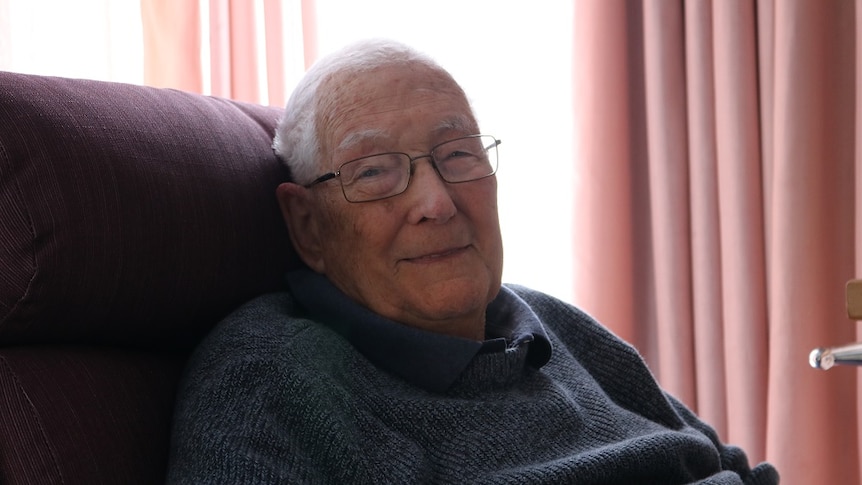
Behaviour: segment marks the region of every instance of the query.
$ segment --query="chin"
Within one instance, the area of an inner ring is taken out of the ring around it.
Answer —
[[[486,306],[499,290],[499,286],[492,290],[489,284],[482,284],[475,278],[460,278],[452,280],[446,280],[433,284],[417,288],[421,301],[428,305],[427,312],[439,315],[441,319],[454,318],[479,311],[483,313]]]

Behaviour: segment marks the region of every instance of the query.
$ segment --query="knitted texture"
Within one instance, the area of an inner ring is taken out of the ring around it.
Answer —
[[[168,483],[333,483],[642,484],[778,484],[777,472],[767,463],[750,470],[745,456],[739,449],[721,444],[712,430],[660,389],[637,353],[582,312],[549,296],[519,287],[509,287],[542,321],[555,347],[550,361],[539,370],[526,365],[528,343],[502,352],[478,354],[452,387],[443,393],[431,393],[377,369],[336,333],[320,323],[298,317],[290,294],[264,295],[240,309],[218,326],[192,357],[179,395]]]

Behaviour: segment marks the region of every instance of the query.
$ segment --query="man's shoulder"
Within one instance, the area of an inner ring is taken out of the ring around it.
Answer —
[[[355,354],[346,341],[325,325],[305,317],[289,293],[273,293],[259,296],[236,309],[215,326],[193,351],[187,363],[184,375],[183,393],[185,397],[199,394],[204,395],[233,387],[251,392],[272,382],[291,382],[295,385],[312,385],[323,368],[335,366],[346,366],[355,360]]]
[[[220,321],[213,330],[209,337],[212,338],[224,335],[233,338],[241,337],[245,335],[252,336],[257,334],[278,335],[295,330],[307,324],[307,320],[300,317],[298,308],[292,296],[286,292],[274,292],[257,296],[235,309]]]
[[[539,319],[553,337],[568,348],[587,348],[598,346],[605,348],[609,345],[621,353],[636,353],[630,345],[622,340],[612,331],[584,310],[574,304],[565,301],[541,291],[519,285],[508,284],[504,286],[522,300]]]
[[[512,292],[534,311],[544,322],[547,320],[555,321],[560,319],[568,321],[574,319],[580,322],[585,322],[591,325],[596,325],[601,326],[595,319],[582,309],[574,304],[565,301],[542,291],[516,284],[508,283],[503,286]]]
[[[250,358],[266,360],[278,355],[285,355],[285,350],[320,345],[320,341],[334,338],[332,333],[325,326],[305,317],[290,294],[286,292],[274,292],[255,297],[233,311],[221,320],[200,343],[195,352],[199,358],[227,361],[234,357],[246,359]]]

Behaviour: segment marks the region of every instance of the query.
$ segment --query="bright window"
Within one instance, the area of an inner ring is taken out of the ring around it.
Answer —
[[[569,0],[551,0],[540,2],[502,2],[498,0],[441,0],[422,2],[395,0],[316,0],[318,47],[320,56],[356,39],[368,37],[391,37],[431,54],[456,77],[470,97],[484,132],[500,137],[499,206],[506,256],[503,280],[539,289],[569,301],[573,299],[572,217],[573,157],[573,110],[571,94],[573,5]],[[0,0],[0,69],[29,73],[143,83],[140,7],[138,2],[120,2],[112,0]],[[299,8],[299,0],[283,0],[286,55],[294,57],[286,62],[288,85],[301,75]]]

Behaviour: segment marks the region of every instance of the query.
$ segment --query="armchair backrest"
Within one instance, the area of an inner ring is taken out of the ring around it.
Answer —
[[[173,393],[186,353],[222,316],[253,296],[279,288],[286,269],[297,264],[275,198],[275,187],[289,176],[270,150],[273,129],[282,110],[178,91],[124,84],[0,72],[0,483],[50,483],[146,483],[162,477]]]

